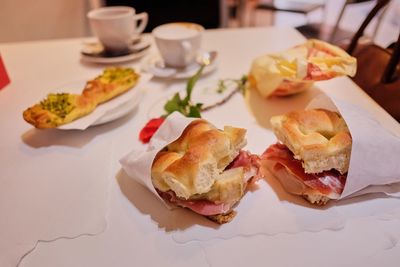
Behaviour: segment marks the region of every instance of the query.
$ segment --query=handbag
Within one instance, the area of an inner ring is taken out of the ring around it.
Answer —
[[[361,46],[357,48],[359,39],[363,34],[364,30],[372,19],[378,12],[382,8],[390,1],[384,0],[380,0],[371,11],[353,38],[347,50],[347,52],[357,58],[357,64],[358,66],[356,75],[353,77],[353,81],[360,87],[395,119],[400,123],[400,68],[399,64],[400,56],[400,33],[397,41],[394,45],[394,49],[389,49],[383,48],[375,44],[369,44]]]

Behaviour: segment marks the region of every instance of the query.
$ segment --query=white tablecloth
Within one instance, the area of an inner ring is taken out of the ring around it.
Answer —
[[[138,109],[119,120],[83,131],[39,130],[34,129],[22,119],[22,111],[45,96],[47,92],[76,80],[96,77],[105,66],[89,64],[80,61],[81,39],[68,40],[46,41],[0,45],[0,51],[11,78],[11,84],[0,92],[0,124],[2,129],[0,147],[0,266],[68,266],[313,266],[398,266],[400,259],[400,218],[398,210],[378,216],[362,213],[353,216],[338,229],[267,234],[263,233],[185,242],[185,230],[194,226],[179,224],[179,215],[187,211],[168,211],[154,196],[123,173],[118,160],[133,148],[142,146],[138,140],[138,131],[157,110],[157,106],[175,91],[184,89],[185,82],[154,79],[146,86],[147,92]],[[203,43],[205,50],[218,50],[218,70],[200,80],[198,87],[215,84],[219,78],[238,78],[248,72],[252,59],[265,53],[283,50],[304,41],[303,37],[292,28],[253,28],[249,29],[214,30],[205,31]],[[378,118],[381,124],[400,137],[400,126],[347,78],[341,78],[318,83],[319,89],[332,91],[336,97],[361,105]],[[219,125],[232,125],[246,127],[250,133],[255,122],[251,113],[260,121],[263,116],[271,115],[267,110],[246,109],[242,96],[237,95],[222,108],[229,110],[231,116],[221,116],[218,109],[205,113],[204,117]],[[253,135],[261,138],[249,140],[248,148],[255,153],[261,153],[274,138],[268,130],[262,131],[258,127]],[[314,92],[309,92],[292,103],[303,107]],[[123,64],[127,66],[140,66],[140,60]],[[365,197],[374,204],[374,197]],[[275,112],[279,111],[279,106],[275,106]],[[355,202],[348,205],[359,205]]]

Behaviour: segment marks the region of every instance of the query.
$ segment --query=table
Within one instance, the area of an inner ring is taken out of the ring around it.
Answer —
[[[142,147],[137,137],[138,132],[149,118],[150,111],[157,101],[184,87],[184,81],[177,82],[154,79],[147,85],[147,93],[139,108],[125,117],[113,122],[83,131],[36,130],[22,120],[22,111],[54,88],[80,78],[95,77],[105,66],[85,64],[80,61],[81,38],[61,40],[8,44],[0,45],[0,51],[10,74],[11,84],[0,92],[0,123],[2,130],[0,148],[0,266],[110,266],[339,266],[398,266],[400,251],[400,214],[398,208],[377,216],[361,213],[346,221],[338,229],[322,229],[317,231],[242,234],[227,238],[181,242],[186,230],[190,231],[193,225],[180,225],[176,215],[192,216],[181,210],[170,212],[145,189],[123,174],[118,160],[134,147]],[[304,41],[303,37],[292,28],[271,28],[209,30],[204,33],[204,48],[218,51],[218,69],[202,79],[200,83],[209,83],[221,78],[238,78],[249,70],[252,59],[267,52],[279,51]],[[337,97],[355,102],[364,107],[380,120],[381,124],[400,138],[400,126],[347,78],[341,78],[318,83],[318,87],[334,91]],[[248,120],[250,113],[240,112],[224,119],[217,115],[218,111],[211,111],[204,116],[217,124],[235,124],[240,121],[250,129],[254,126],[254,120]],[[234,111],[244,103],[241,95],[237,95],[223,107]],[[260,153],[266,148],[261,141],[252,139],[248,142],[254,153]],[[257,127],[255,135],[261,137],[265,134],[266,141],[272,140],[272,134]],[[348,205],[372,205],[386,199],[376,200],[367,197],[367,201]],[[140,61],[123,64],[129,66],[138,66]],[[268,183],[262,183],[263,190],[268,190]],[[243,199],[239,206],[247,205]]]

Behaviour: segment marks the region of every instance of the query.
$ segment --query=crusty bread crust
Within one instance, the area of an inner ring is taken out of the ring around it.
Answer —
[[[23,119],[37,128],[55,128],[61,125],[68,123],[92,112],[96,106],[109,100],[129,90],[137,83],[139,76],[133,69],[113,67],[104,70],[103,74],[88,82],[80,95],[64,93],[56,94],[49,94],[46,99],[34,105],[23,112]]]
[[[164,192],[170,190],[174,191],[177,196],[184,199],[190,199],[191,197],[209,192],[214,184],[217,178],[232,160],[238,155],[240,150],[246,143],[245,136],[246,130],[241,128],[225,127],[224,131],[216,129],[214,126],[203,120],[195,120],[187,127],[178,139],[166,147],[166,150],[159,153],[153,162],[152,171],[152,180],[155,187]],[[243,178],[241,183],[244,183]]]
[[[233,210],[226,214],[222,214],[206,216],[206,217],[212,221],[213,221],[219,224],[224,224],[229,222],[232,221],[235,216],[236,216],[237,212]]]
[[[191,122],[185,129],[179,138],[170,144],[157,154],[153,162],[151,174],[153,184],[159,193],[173,191],[178,199],[194,203],[197,201],[207,201],[214,205],[222,205],[226,208],[219,210],[220,214],[205,216],[209,219],[219,224],[230,222],[236,214],[231,208],[244,196],[247,183],[245,179],[245,172],[244,167],[238,167],[225,169],[239,154],[241,149],[246,145],[245,133],[245,129],[226,126],[221,130],[204,120],[200,119]]]
[[[289,148],[293,153],[295,158],[301,160],[306,173],[319,173],[326,170],[337,169],[342,175],[348,171],[352,141],[350,133],[344,120],[338,113],[322,109],[296,111],[283,115],[271,117],[271,124],[274,132],[279,140]]]
[[[331,199],[326,196],[322,195],[322,194],[315,190],[313,191],[315,192],[307,192],[303,194],[303,197],[312,204],[315,204],[321,206],[326,205],[329,200]]]

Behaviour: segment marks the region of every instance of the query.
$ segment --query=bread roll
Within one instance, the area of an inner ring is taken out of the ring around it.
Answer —
[[[277,116],[271,118],[271,124],[274,132],[278,139],[290,149],[293,153],[295,158],[302,161],[303,167],[306,173],[319,173],[326,170],[336,169],[342,174],[348,172],[352,141],[350,133],[344,120],[338,113],[322,109],[308,110],[291,112],[285,115]]]
[[[164,150],[160,151],[154,159],[151,172],[152,182],[158,193],[164,200],[182,207],[188,208],[220,224],[230,222],[236,214],[233,210],[234,205],[242,198],[251,179],[258,174],[259,162],[259,157],[241,149],[246,145],[245,129],[226,126],[221,131],[205,120],[198,119],[189,124],[178,139],[166,146]]]
[[[197,194],[203,194],[210,191],[217,177],[239,153],[240,149],[246,144],[245,135],[246,130],[227,126],[224,131],[218,130],[214,126],[203,120],[196,120],[189,125],[184,131],[180,138],[172,143],[153,161],[152,174],[153,183],[159,190],[164,191],[170,190],[174,191],[177,196],[184,199],[188,199]]]
[[[271,145],[262,155],[262,163],[280,182],[287,192],[302,196],[307,199],[310,203],[321,205],[325,204],[331,199],[339,199],[343,190],[346,182],[349,165],[352,142],[350,133],[344,120],[338,113],[323,109],[315,109],[290,112],[284,115],[271,117],[271,124],[274,132],[281,143]]]

